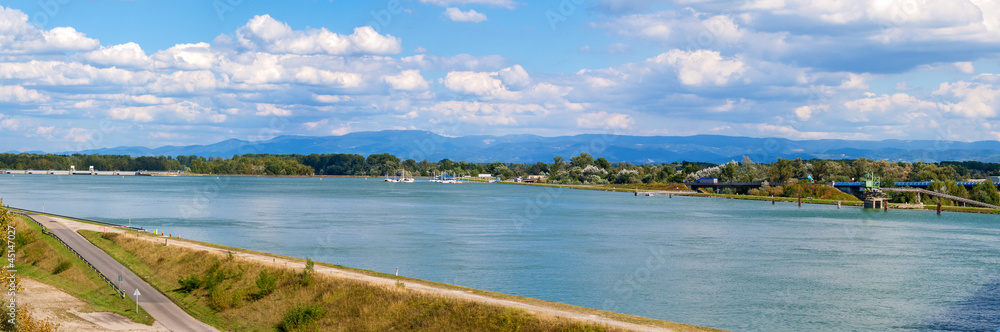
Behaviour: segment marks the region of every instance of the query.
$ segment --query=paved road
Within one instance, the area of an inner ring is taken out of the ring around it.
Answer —
[[[32,215],[35,220],[39,221],[57,236],[78,252],[108,278],[117,281],[117,276],[121,275],[123,279],[121,285],[127,296],[134,298],[133,293],[137,288],[140,292],[139,305],[158,322],[172,331],[218,331],[218,330],[192,317],[175,304],[168,298],[118,262],[109,255],[89,242],[82,236],[76,232],[76,223],[59,218],[37,215]]]

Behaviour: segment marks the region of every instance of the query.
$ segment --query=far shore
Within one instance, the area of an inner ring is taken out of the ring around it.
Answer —
[[[797,203],[799,198],[793,197],[779,197],[701,193],[689,190],[650,190],[622,185],[615,185],[609,189],[606,185],[575,185],[559,184],[502,182],[506,184],[563,188],[569,189],[634,193],[641,195],[651,194],[656,195],[669,195],[746,200]],[[981,214],[1000,214],[1000,209],[993,209],[972,207],[950,206],[942,206],[942,212],[976,213]],[[859,200],[853,201],[842,201],[822,199],[816,199],[804,197],[801,199],[803,204],[838,205],[856,207],[861,207],[863,202]],[[927,211],[935,212],[937,207],[933,205],[922,205],[895,203],[889,203],[889,210],[904,210]],[[672,184],[682,186],[684,184]]]

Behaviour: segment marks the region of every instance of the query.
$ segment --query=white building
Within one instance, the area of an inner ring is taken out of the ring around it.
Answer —
[[[491,178],[493,177],[492,174],[479,174],[478,177],[481,178]]]

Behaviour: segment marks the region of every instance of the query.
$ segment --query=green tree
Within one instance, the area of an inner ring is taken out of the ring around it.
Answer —
[[[565,164],[564,158],[560,156],[554,156],[553,158],[553,162],[549,168],[550,174],[555,175],[561,170]]]
[[[786,182],[795,176],[795,171],[796,171],[794,162],[792,160],[779,158],[776,162],[772,164],[768,172],[769,181],[774,182]]]
[[[570,158],[570,164],[575,167],[580,167],[581,169],[593,164],[593,158],[589,153],[583,152],[578,156]]]
[[[609,161],[602,157],[600,158],[599,158],[594,161],[594,165],[598,167],[607,171],[611,169],[611,164]]]
[[[987,180],[980,183],[975,186],[972,190],[970,198],[978,201],[986,203],[995,205],[1000,204],[1000,194],[997,189],[995,185],[987,179]]]

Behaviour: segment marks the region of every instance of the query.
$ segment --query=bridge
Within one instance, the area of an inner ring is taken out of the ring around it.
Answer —
[[[1000,206],[993,205],[973,200],[937,192],[925,189],[930,186],[931,181],[903,181],[894,183],[895,187],[886,188],[884,187],[876,189],[886,192],[915,192],[919,194],[927,195],[950,200],[967,205],[971,205],[995,209],[1000,209]],[[783,182],[771,183],[766,181],[760,182],[717,182],[717,179],[700,179],[686,185],[692,190],[697,191],[702,188],[711,189],[715,191],[726,188],[741,189],[750,189],[759,188],[763,186],[781,186],[787,184]],[[861,181],[857,182],[834,182],[824,183],[847,193],[860,197],[865,193],[866,186],[866,182]],[[983,182],[981,181],[957,181],[956,184],[970,189]],[[998,182],[990,179],[994,184]]]
[[[129,176],[170,175],[178,175],[181,173],[177,171],[121,171],[117,170],[113,171],[105,171],[97,170],[91,165],[88,170],[76,170],[75,166],[71,166],[70,170],[34,170],[30,169],[24,170],[0,169],[0,174],[17,175],[100,175]]]
[[[947,199],[967,205],[971,205],[994,209],[1000,209],[1000,206],[998,206],[969,199],[941,193],[920,188],[879,188],[883,191],[888,192],[915,192],[921,194]]]

